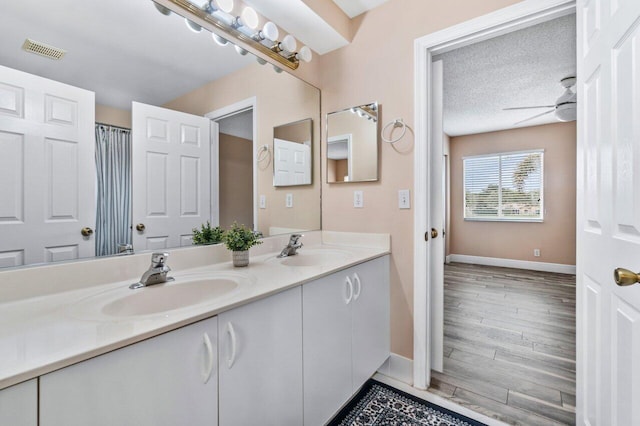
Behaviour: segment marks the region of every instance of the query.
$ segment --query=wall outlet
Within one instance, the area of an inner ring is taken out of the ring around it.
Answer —
[[[259,200],[259,208],[262,209],[266,209],[266,196],[264,195],[260,195]]]
[[[363,191],[354,191],[354,193],[353,204],[354,208],[363,208]]]
[[[540,249],[534,249],[534,257],[540,257]]]
[[[293,206],[293,194],[291,193],[287,193],[285,198],[285,202],[286,208],[292,208]]]
[[[398,205],[399,209],[410,209],[410,190],[406,189],[404,190],[399,190],[398,193]]]

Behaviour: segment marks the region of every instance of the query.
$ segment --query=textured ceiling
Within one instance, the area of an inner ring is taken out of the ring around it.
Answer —
[[[564,91],[559,82],[562,78],[576,74],[576,38],[575,15],[569,15],[531,27],[451,51],[435,57],[444,61],[444,132],[451,136],[480,133],[557,122],[554,113],[514,126],[514,123],[540,113],[549,109],[532,109],[503,112],[502,108],[541,105],[552,105]]]
[[[167,17],[157,12],[151,0],[88,0],[79,2],[75,0],[22,0],[3,2],[0,18],[0,64],[94,91],[97,103],[130,110],[131,100],[157,105],[161,105],[208,82],[246,66],[254,60],[252,55],[240,56],[230,47],[219,47],[205,30],[197,34],[188,30],[183,19],[174,14]],[[66,56],[59,62],[24,52],[21,47],[26,37],[67,50]]]
[[[375,8],[389,0],[333,0],[345,13],[347,15],[352,18],[370,10]]]

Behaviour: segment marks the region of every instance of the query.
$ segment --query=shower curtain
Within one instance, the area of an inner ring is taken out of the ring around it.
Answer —
[[[97,196],[96,237],[96,256],[101,256],[119,253],[118,245],[131,244],[131,139],[130,130],[97,123],[95,128],[96,140]]]

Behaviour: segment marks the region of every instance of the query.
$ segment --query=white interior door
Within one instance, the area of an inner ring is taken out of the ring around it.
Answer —
[[[640,2],[636,0],[614,0],[610,1],[580,0],[577,6],[578,50],[578,135],[577,252],[577,379],[577,425],[640,425],[640,285],[617,287],[612,277],[616,266],[640,271]]]
[[[94,93],[27,73],[0,66],[0,178],[0,267],[75,259],[95,256],[94,236],[83,237],[80,230],[84,227],[95,228],[95,137],[94,133],[95,113]]]
[[[431,239],[429,261],[429,278],[431,282],[431,344],[430,348],[431,356],[431,369],[442,372],[443,368],[443,357],[444,285],[443,281],[444,277],[444,194],[443,169],[444,149],[443,112],[443,61],[437,61],[432,63],[432,97],[431,138],[432,142],[430,154],[430,195],[431,201],[430,205]]]
[[[207,118],[134,102],[132,108],[133,208],[133,244],[135,250],[160,250],[172,247],[188,246],[192,244],[192,230],[210,219],[210,122]],[[137,224],[144,224],[144,231],[137,230]]]
[[[274,186],[280,186],[311,184],[311,152],[310,145],[274,138],[275,167],[274,180]]]

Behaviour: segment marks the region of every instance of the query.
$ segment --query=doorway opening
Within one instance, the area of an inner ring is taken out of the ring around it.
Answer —
[[[212,120],[212,223],[227,229],[234,221],[255,230],[258,229],[257,195],[256,148],[256,110],[255,99],[251,98],[212,112],[205,116]]]
[[[446,252],[451,255],[460,254],[460,241],[456,240],[456,229],[458,229],[458,239],[474,240],[480,248],[489,248],[488,252],[474,252],[473,249],[465,255],[447,259],[473,263],[482,263],[482,260],[492,260],[503,257],[508,259],[513,256],[497,253],[498,248],[509,250],[509,246],[499,247],[501,243],[492,244],[496,240],[495,229],[490,230],[484,235],[474,235],[478,226],[486,225],[493,228],[498,224],[508,227],[515,225],[525,225],[520,221],[505,221],[501,223],[495,218],[485,221],[464,217],[468,204],[465,200],[466,191],[463,157],[471,157],[490,152],[478,152],[478,145],[474,145],[463,139],[474,132],[455,134],[460,140],[447,141],[446,131],[441,131],[437,137],[433,132],[437,132],[438,125],[434,121],[433,114],[437,107],[437,91],[433,85],[435,80],[434,71],[437,67],[433,63],[433,59],[442,59],[448,54],[453,55],[453,51],[496,38],[570,15],[574,13],[574,4],[570,1],[557,1],[536,7],[531,5],[516,5],[495,14],[473,20],[418,40],[416,44],[416,73],[422,77],[416,80],[417,87],[416,106],[416,182],[415,186],[416,208],[415,226],[418,231],[433,228],[431,235],[438,235],[434,231],[444,230],[446,241],[433,238],[426,244],[416,240],[415,254],[414,293],[414,385],[419,388],[431,384],[436,386],[441,385],[453,400],[459,403],[465,402],[461,396],[470,386],[472,371],[466,370],[464,375],[459,374],[457,383],[443,383],[437,372],[432,375],[432,370],[442,370],[444,366],[456,364],[459,371],[470,365],[478,365],[486,360],[474,357],[480,356],[480,348],[473,349],[473,343],[462,338],[487,332],[497,338],[501,336],[510,344],[516,344],[515,340],[509,342],[511,332],[520,336],[520,343],[529,338],[524,336],[524,331],[511,330],[516,318],[502,319],[474,313],[469,308],[471,301],[467,300],[464,308],[458,309],[463,302],[459,300],[454,302],[455,296],[468,296],[472,294],[479,299],[477,305],[482,311],[491,313],[491,297],[496,296],[504,301],[515,296],[504,291],[500,296],[496,291],[492,295],[490,290],[495,290],[495,282],[511,291],[504,281],[514,281],[513,288],[517,287],[517,281],[528,275],[543,281],[553,279],[545,276],[540,272],[530,273],[521,271],[509,273],[494,266],[527,268],[540,263],[561,263],[565,266],[575,264],[575,248],[571,249],[573,258],[567,261],[540,262],[541,259],[525,262],[487,263],[492,266],[473,266],[458,264],[443,271],[443,261],[433,263],[438,257],[435,251]],[[528,383],[537,383],[521,377],[520,383],[512,377],[518,378],[522,371],[523,366],[517,367],[513,357],[508,360],[503,359],[507,356],[501,352],[500,357],[507,366],[502,365],[495,376],[502,374],[503,382],[508,381],[511,387],[502,387],[498,393],[505,392],[504,397],[488,392],[484,394],[476,389],[473,395],[467,394],[467,403],[478,406],[485,406],[495,409],[500,402],[505,406],[507,411],[521,421],[531,415],[529,420],[534,419],[536,415],[534,406],[538,406],[543,411],[555,410],[547,420],[571,423],[575,391],[575,345],[569,357],[574,356],[573,364],[564,364],[568,371],[555,370],[547,377],[548,373],[539,371],[544,365],[530,362],[524,367],[531,371],[537,368],[535,380],[548,386],[541,392],[550,391],[548,395],[531,395],[524,392],[535,393],[535,391],[524,388]],[[490,206],[498,215],[521,212],[525,214],[535,212],[535,205],[510,205]],[[564,335],[559,338],[563,340],[565,335],[575,339],[575,300],[571,303],[571,294],[559,297],[568,301],[570,306],[569,320],[564,329],[560,330]],[[447,344],[445,353],[441,339],[438,345],[438,323],[440,323],[440,332],[442,340],[442,324],[448,334],[458,333],[457,343]],[[552,298],[560,294],[559,288],[565,286],[575,294],[575,284],[567,283],[561,278],[557,283],[550,285]],[[475,131],[491,142],[499,139],[497,135],[502,129],[485,129]],[[446,318],[445,308],[447,304],[460,304],[447,311],[457,311],[458,318]],[[493,153],[508,153],[512,151],[527,151],[519,148],[506,149],[507,145],[495,148]],[[506,405],[509,400],[520,405],[524,413],[517,413]],[[501,108],[539,105],[537,104],[522,104],[514,99],[515,104],[504,103]],[[555,212],[575,217],[575,203],[572,208]],[[509,188],[502,189],[499,185],[495,193],[496,199],[508,193]],[[475,377],[476,384],[485,385],[485,389],[490,387],[487,383],[487,377]],[[466,90],[472,92],[481,82],[473,78]],[[542,302],[542,294],[523,294],[523,300],[527,297],[536,298],[540,297],[540,303],[544,306],[548,301]],[[445,140],[440,151],[434,154],[434,143],[437,144],[438,138]],[[471,146],[471,152],[461,153],[461,149],[454,148],[458,144]],[[540,105],[549,105],[553,107],[553,102],[562,92],[562,87],[557,86],[559,92],[550,101]],[[479,290],[469,284],[479,284],[489,292],[481,296]],[[573,157],[570,161],[575,165],[575,128],[574,126],[572,143],[573,147]],[[552,353],[549,358],[540,361],[552,364],[557,361]],[[568,381],[553,388],[551,382],[555,379]],[[459,223],[470,225],[475,229],[465,231]],[[526,124],[539,124],[534,127],[543,127],[548,124],[534,121]],[[455,327],[461,324],[468,327],[466,333]],[[489,53],[496,58],[500,56],[501,50]],[[531,116],[546,110],[529,110]],[[439,197],[448,208],[433,201]],[[539,227],[543,220],[536,223],[532,221],[532,228]],[[522,192],[534,191],[527,184]],[[450,286],[451,294],[446,294],[445,285]],[[510,230],[508,234],[517,236],[519,232]],[[485,370],[490,371],[493,367],[486,363]],[[559,396],[551,401],[550,393]],[[517,140],[520,136],[510,135],[512,140]],[[512,120],[512,124],[527,118],[523,117],[518,120]],[[531,278],[526,278],[524,282],[531,284]],[[540,209],[544,217],[544,206],[540,205]],[[534,343],[530,340],[531,351],[533,352]],[[564,404],[562,400],[562,392],[566,394]],[[438,269],[441,271],[439,276],[433,272]],[[489,277],[487,282],[480,283],[485,277]],[[461,286],[454,288],[454,280]],[[437,179],[430,173],[440,174]],[[571,240],[575,246],[575,233]],[[460,378],[470,379],[465,383]],[[571,180],[575,182],[575,171]],[[497,352],[493,349],[493,360]],[[553,116],[554,108],[548,115]],[[560,75],[559,80],[568,75]],[[572,37],[575,41],[575,29]],[[515,352],[519,348],[510,348]],[[522,49],[515,49],[519,54]],[[445,81],[447,76],[445,64]],[[417,261],[425,258],[425,262]],[[574,345],[570,341],[567,346]],[[505,367],[513,367],[512,371]],[[490,391],[498,391],[495,387]],[[484,125],[489,120],[483,120]],[[541,161],[541,166],[547,163]],[[548,223],[552,217],[547,217]],[[557,378],[564,375],[569,377]],[[492,308],[498,310],[497,305]],[[550,309],[546,307],[548,315]],[[536,64],[535,59],[531,66]],[[470,400],[477,396],[475,401]],[[524,417],[517,418],[518,414]],[[523,308],[522,315],[526,313]],[[420,146],[424,140],[424,146]],[[458,389],[458,395],[454,394]],[[572,272],[565,270],[561,272]],[[542,336],[552,338],[556,337]]]

